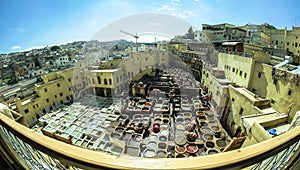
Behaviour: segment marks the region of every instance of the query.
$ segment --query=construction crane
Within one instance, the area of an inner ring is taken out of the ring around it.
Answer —
[[[138,51],[137,39],[140,37],[136,35],[138,34],[135,35],[122,30],[119,31],[125,34],[129,35],[135,38],[136,42],[135,40],[136,47],[136,51]]]

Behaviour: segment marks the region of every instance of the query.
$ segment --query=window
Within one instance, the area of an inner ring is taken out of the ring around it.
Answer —
[[[146,57],[145,60],[148,61],[148,57]]]
[[[96,79],[92,78],[92,83],[95,84],[95,80]]]
[[[49,103],[49,99],[47,97],[46,102]]]
[[[242,76],[242,71],[240,71],[239,75]]]
[[[235,68],[234,69],[233,67],[232,72],[235,72]]]
[[[109,79],[109,83],[111,86],[112,82],[112,79]]]
[[[61,91],[60,96],[63,96],[63,93]]]
[[[57,95],[55,93],[54,97],[57,98]]]
[[[234,98],[231,99],[233,103],[235,100]]]
[[[29,113],[29,111],[30,110],[26,109],[24,111],[25,114]]]
[[[111,63],[111,66],[113,66],[113,63]]]
[[[71,91],[71,88],[69,86],[69,91]]]
[[[104,79],[104,85],[107,85],[107,79]]]
[[[258,72],[258,78],[261,78],[261,72]]]
[[[276,46],[278,44],[278,40],[276,40]]]
[[[239,113],[239,115],[242,115],[243,111],[243,108],[241,106]]]
[[[45,88],[44,91],[47,92],[47,88]]]
[[[244,78],[247,78],[247,73],[244,73]]]
[[[289,42],[287,42],[287,45],[289,45]]]
[[[298,45],[298,43],[295,43],[295,47],[299,46]]]
[[[72,79],[68,78],[68,81],[71,82],[71,80]]]
[[[116,77],[116,83],[119,83],[119,77]]]
[[[288,95],[291,96],[292,92],[292,90],[290,88],[288,91]]]
[[[102,77],[98,76],[97,77],[98,84],[101,84],[101,78]]]
[[[276,103],[276,101],[272,99],[271,98],[271,103],[274,104]]]
[[[60,87],[60,84],[58,82],[57,87]]]

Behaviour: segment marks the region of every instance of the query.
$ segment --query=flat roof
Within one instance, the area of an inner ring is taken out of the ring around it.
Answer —
[[[115,72],[121,70],[122,70],[122,68],[119,68],[115,69],[108,69],[94,70],[89,71],[92,72],[96,72],[94,73],[101,72],[103,73],[108,72]]]
[[[228,46],[232,45],[236,45],[242,42],[223,42],[222,45],[230,45]]]

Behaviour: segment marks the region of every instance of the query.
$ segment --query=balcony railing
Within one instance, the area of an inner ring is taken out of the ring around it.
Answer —
[[[243,148],[235,150],[212,155],[188,158],[161,158],[157,159],[133,157],[129,156],[119,156],[108,154],[104,152],[95,151],[82,148],[61,142],[34,131],[16,122],[0,113],[0,134],[3,142],[15,158],[15,160],[19,160],[18,164],[26,169],[75,169],[79,168],[88,169],[172,169],[238,169],[252,166],[252,169],[260,169],[266,167],[271,167],[277,169],[287,169],[294,165],[299,155],[300,125],[291,130],[283,134],[260,143]]]

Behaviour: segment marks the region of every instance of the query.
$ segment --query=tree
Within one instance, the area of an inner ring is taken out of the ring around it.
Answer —
[[[57,51],[61,48],[60,47],[56,45],[54,46],[53,46],[49,49],[52,51]]]

